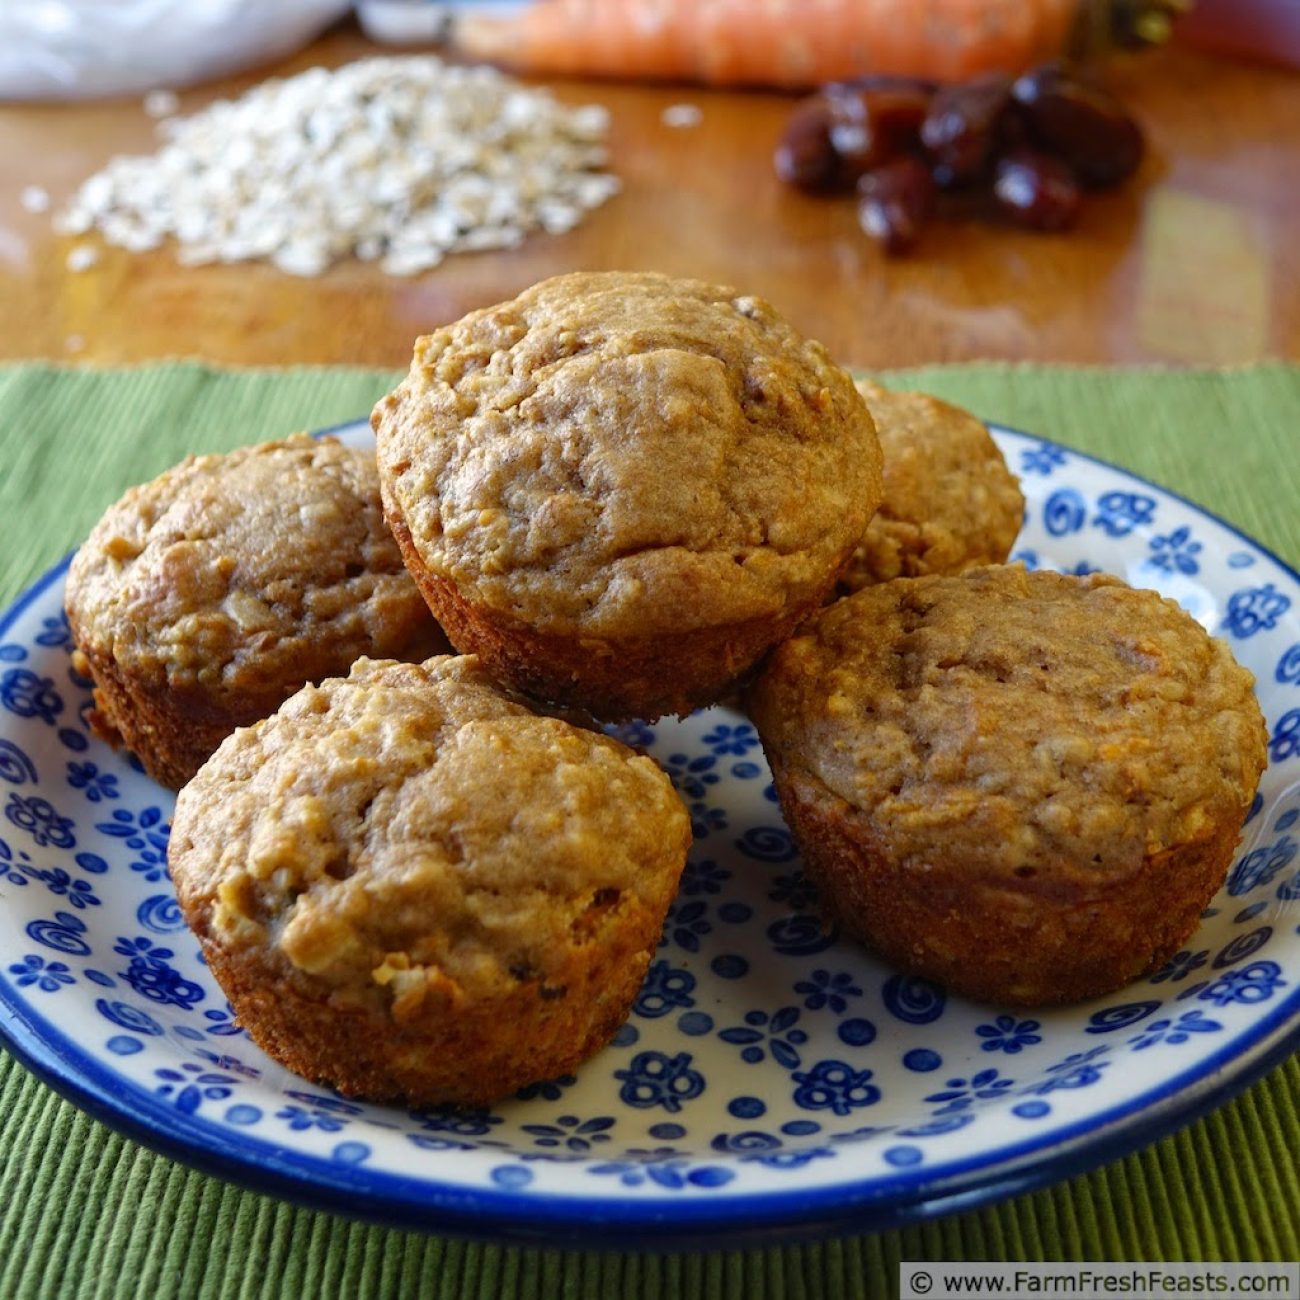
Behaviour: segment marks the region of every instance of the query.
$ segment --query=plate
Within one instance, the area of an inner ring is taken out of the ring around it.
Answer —
[[[204,965],[174,901],[164,861],[172,796],[88,734],[89,684],[73,671],[62,594],[66,560],[34,585],[0,621],[0,1027],[12,1051],[90,1113],[170,1155],[263,1191],[396,1225],[557,1242],[719,1245],[887,1225],[965,1207],[1062,1177],[1145,1143],[1228,1097],[1296,1046],[1300,1025],[1300,578],[1252,541],[1171,493],[1055,444],[999,428],[994,435],[1024,484],[1029,506],[1015,559],[1077,573],[1103,568],[1174,597],[1254,671],[1269,727],[1270,762],[1229,877],[1191,941],[1163,969],[1104,1000],[1052,1011],[1013,1011],[950,997],[931,982],[898,974],[822,927],[751,724],[724,708],[616,733],[655,755],[689,807],[696,843],[633,1014],[606,1049],[574,1075],[531,1087],[489,1112],[410,1111],[351,1102],[288,1074],[250,1043]],[[369,437],[358,424],[341,430],[351,440]]]

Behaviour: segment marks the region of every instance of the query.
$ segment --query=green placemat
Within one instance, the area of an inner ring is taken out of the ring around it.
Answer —
[[[765,1250],[662,1255],[492,1247],[359,1224],[241,1190],[155,1155],[84,1116],[0,1053],[0,1296],[210,1296],[653,1297],[848,1297],[896,1294],[898,1261],[906,1259],[1255,1260],[1300,1258],[1300,1058],[1292,1058],[1233,1102],[1177,1134],[1089,1174],[995,1206],[892,1232]],[[126,486],[151,477],[189,451],[222,449],[361,416],[396,377],[387,372],[328,369],[228,372],[187,363],[102,372],[22,364],[0,368],[0,504],[5,562],[0,581],[0,607],[73,546]],[[928,389],[998,420],[1115,461],[1204,504],[1300,567],[1300,368],[1270,364],[1232,372],[1119,371],[977,364],[893,373],[889,382]]]

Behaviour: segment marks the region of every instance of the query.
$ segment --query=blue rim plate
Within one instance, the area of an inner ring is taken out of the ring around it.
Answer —
[[[391,1225],[584,1245],[722,1246],[893,1225],[986,1202],[1067,1176],[1150,1141],[1225,1100],[1295,1048],[1300,1031],[1300,577],[1251,540],[1182,498],[1117,468],[1040,439],[997,427],[995,436],[1027,492],[1026,521],[1013,559],[1072,572],[1105,569],[1177,599],[1254,671],[1269,728],[1271,760],[1228,879],[1187,946],[1163,969],[1110,997],[1076,1007],[1030,1013],[965,1002],[922,980],[899,975],[821,925],[751,725],[725,708],[617,732],[665,766],[691,812],[696,845],[634,1012],[612,1044],[573,1076],[533,1087],[486,1112],[407,1111],[352,1102],[288,1074],[250,1043],[206,969],[177,909],[164,864],[171,796],[88,733],[89,684],[73,672],[62,595],[66,561],[47,573],[0,618],[0,1034],[16,1057],[89,1113],[168,1155],[259,1190]],[[360,421],[334,432],[361,444],[370,433]]]

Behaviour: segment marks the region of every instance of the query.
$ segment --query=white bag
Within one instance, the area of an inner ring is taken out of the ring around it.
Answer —
[[[247,66],[272,61],[298,50],[351,7],[349,0],[0,0],[0,99],[67,99],[132,94],[158,87],[177,87],[229,74]]]

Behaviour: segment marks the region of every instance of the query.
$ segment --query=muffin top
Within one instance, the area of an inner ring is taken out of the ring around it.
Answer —
[[[773,616],[818,596],[858,540],[880,495],[880,453],[870,416],[847,374],[833,364],[820,344],[803,340],[767,303],[724,288],[651,274],[579,273],[542,282],[508,303],[481,310],[418,341],[409,377],[373,413],[386,510],[409,531],[414,548],[430,573],[453,582],[463,596],[546,631],[636,636]]]
[[[752,715],[777,763],[812,777],[867,818],[871,835],[903,862],[961,861],[992,876],[1046,874],[1074,869],[1100,878],[1138,868],[1146,855],[1236,829],[1265,764],[1265,734],[1250,675],[1177,604],[1103,574],[1076,577],[991,565],[958,577],[930,576],[869,587],[824,609],[804,632],[777,650],[751,697]]]
[[[303,688],[267,720],[231,735],[178,797],[168,858],[186,915],[206,915],[209,937],[231,948],[271,949],[286,972],[310,976],[348,1001],[389,1010],[398,1021],[417,1015],[428,999],[488,996],[522,980],[538,979],[545,998],[548,974],[564,971],[574,952],[630,911],[665,910],[675,890],[690,840],[689,820],[669,781],[653,762],[608,737],[535,713],[499,691],[472,657],[436,657],[421,665],[361,660],[347,677]]]
[[[301,434],[222,455],[192,456],[149,483],[133,488],[103,516],[71,563],[66,602],[80,644],[113,655],[121,669],[155,686],[199,692],[220,700],[285,695],[303,682],[343,671],[363,654],[423,657],[447,645],[408,574],[382,516],[374,457],[365,451]]]
[[[865,379],[856,384],[873,417],[883,453],[883,498],[839,584],[843,592],[895,578],[958,573],[972,567],[1005,561],[1021,527],[1025,499],[984,423],[964,410],[922,393],[893,391]]]

